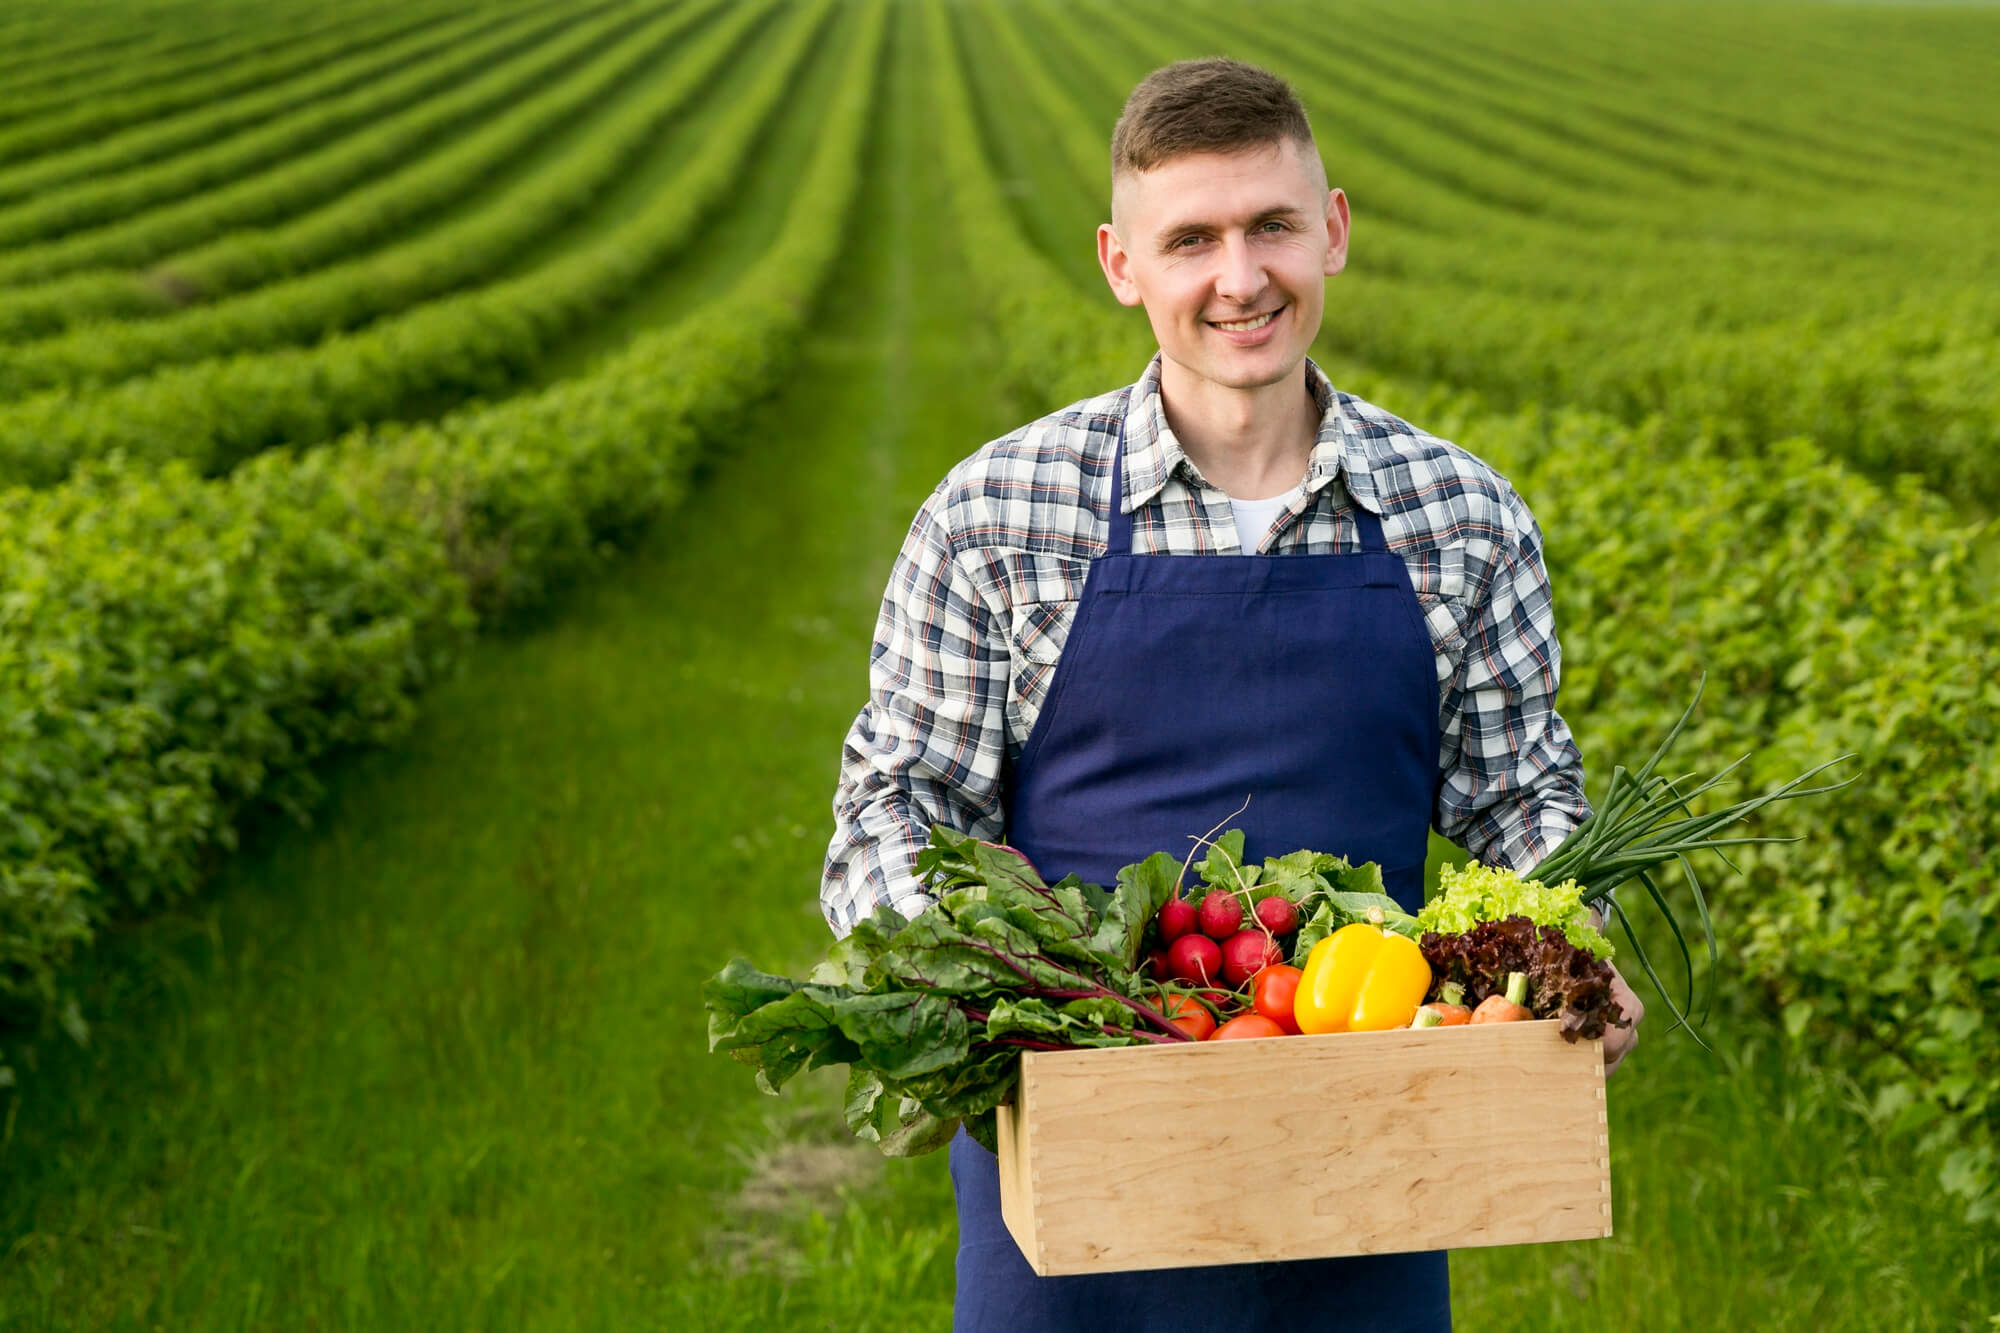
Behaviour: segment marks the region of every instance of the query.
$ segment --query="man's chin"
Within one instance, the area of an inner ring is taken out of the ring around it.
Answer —
[[[1165,354],[1187,377],[1207,382],[1226,389],[1249,391],[1284,383],[1298,372],[1306,353],[1302,350],[1283,360],[1256,358],[1219,358],[1207,357],[1191,360]]]

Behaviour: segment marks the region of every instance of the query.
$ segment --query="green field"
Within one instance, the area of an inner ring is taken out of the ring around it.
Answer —
[[[1705,1050],[1656,1021],[1610,1087],[1616,1237],[1454,1255],[1455,1317],[1463,1330],[2000,1328],[2000,1044],[1981,1017],[2000,1000],[2000,644],[1992,515],[2000,490],[2000,9],[1980,5],[882,0],[248,4],[235,0],[25,0],[0,14],[0,1328],[946,1328],[956,1231],[942,1155],[890,1163],[846,1138],[835,1077],[767,1098],[706,1046],[698,983],[734,954],[798,974],[827,944],[816,896],[842,737],[865,696],[869,639],[890,561],[920,501],[959,457],[1042,410],[1137,376],[1151,347],[1142,318],[1113,304],[1092,261],[1110,126],[1131,83],[1164,60],[1226,50],[1293,79],[1356,221],[1316,354],[1340,384],[1486,456],[1516,483],[1546,529],[1565,652],[1564,704],[1594,779],[1639,756],[1706,670],[1709,698],[1679,757],[1706,769],[1753,751],[1752,782],[1853,750],[1867,780],[1770,823],[1803,839],[1710,876],[1723,955]]]

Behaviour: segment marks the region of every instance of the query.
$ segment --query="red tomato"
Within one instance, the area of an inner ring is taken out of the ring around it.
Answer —
[[[1302,977],[1301,969],[1278,963],[1264,969],[1253,979],[1253,1007],[1255,1012],[1276,1023],[1288,1034],[1296,1035],[1300,1033],[1294,1010],[1295,995]]]
[[[1259,1013],[1248,1013],[1237,1016],[1215,1030],[1208,1040],[1252,1039],[1287,1035],[1280,1025]]]
[[[1170,998],[1162,1010],[1171,1022],[1191,1039],[1197,1041],[1206,1040],[1216,1029],[1215,1020],[1208,1010],[1191,996],[1179,995]]]

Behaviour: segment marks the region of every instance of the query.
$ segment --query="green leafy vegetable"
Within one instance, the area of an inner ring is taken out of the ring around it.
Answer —
[[[1556,927],[1573,945],[1604,961],[1614,956],[1611,943],[1592,922],[1589,908],[1583,903],[1581,886],[1572,880],[1553,885],[1524,878],[1512,870],[1477,864],[1444,868],[1439,875],[1439,893],[1421,909],[1416,918],[1420,930],[1450,933],[1466,932],[1479,924],[1521,915],[1538,926]]]
[[[1187,1040],[1148,999],[1159,991],[1135,970],[1148,924],[1179,883],[1177,864],[1163,852],[1122,870],[1115,888],[1086,884],[1073,876],[1049,886],[1020,853],[939,827],[917,862],[937,900],[909,922],[885,908],[857,924],[803,983],[765,973],[739,958],[704,986],[711,1046],[757,1068],[759,1086],[773,1093],[798,1073],[834,1062],[850,1065],[845,1112],[850,1129],[889,1155],[915,1155],[942,1147],[962,1121],[975,1140],[994,1148],[994,1108],[1013,1091],[1021,1049],[1056,1050]]]

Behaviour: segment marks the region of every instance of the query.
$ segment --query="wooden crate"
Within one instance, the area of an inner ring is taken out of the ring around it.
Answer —
[[[1553,1020],[1520,1023],[1067,1052],[1025,1052],[1015,1103],[1000,1107],[998,1131],[1002,1215],[1032,1268],[1044,1276],[1593,1238],[1611,1235],[1610,1169],[1601,1041],[1564,1042]]]

